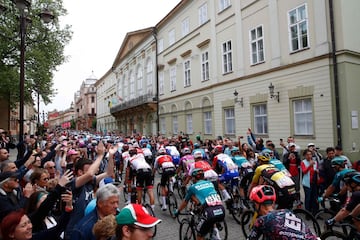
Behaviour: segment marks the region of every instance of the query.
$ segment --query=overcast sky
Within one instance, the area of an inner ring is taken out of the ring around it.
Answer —
[[[64,110],[69,108],[74,98],[74,93],[80,89],[81,82],[93,74],[97,79],[101,78],[111,67],[113,62],[127,32],[133,31],[154,26],[170,11],[181,1],[179,0],[80,0],[63,0],[64,6],[68,11],[68,15],[60,20],[63,23],[72,25],[73,37],[69,44],[65,48],[65,55],[68,56],[68,61],[59,67],[54,77],[54,87],[58,92],[52,103],[45,106],[42,102],[40,111]]]

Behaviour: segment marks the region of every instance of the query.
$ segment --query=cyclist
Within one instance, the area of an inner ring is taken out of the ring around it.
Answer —
[[[225,211],[220,197],[215,189],[214,185],[210,181],[204,180],[204,170],[197,168],[192,171],[191,175],[193,180],[193,185],[191,185],[187,192],[184,200],[180,205],[178,210],[175,210],[174,215],[177,216],[187,205],[191,199],[195,206],[200,206],[201,216],[199,223],[196,227],[197,233],[197,240],[202,240],[214,227],[215,223],[223,221],[225,217]],[[214,230],[217,231],[217,229]]]
[[[241,204],[240,202],[242,208],[246,208],[244,204],[244,201],[246,197],[246,193],[249,186],[252,180],[254,172],[252,164],[243,156],[240,153],[240,152],[239,148],[235,147],[231,150],[233,162],[238,166],[239,170],[240,180],[239,188],[239,192],[241,200]]]
[[[330,226],[334,225],[337,222],[339,222],[346,218],[347,216],[351,216],[353,218],[353,222],[357,229],[360,230],[360,220],[358,219],[359,213],[360,193],[360,173],[356,171],[353,171],[346,173],[343,178],[343,180],[347,188],[352,194],[349,201],[344,208],[341,209],[336,215],[336,216],[326,221],[326,224]]]
[[[206,159],[206,154],[204,149],[200,147],[202,146],[198,143],[194,143],[194,147],[193,145],[194,148],[192,152],[192,154],[193,156],[196,151],[200,151],[202,155],[202,158],[205,159]]]
[[[284,173],[286,175],[290,177],[291,177],[291,175],[287,168],[285,166],[282,162],[274,156],[274,152],[272,150],[265,148],[261,153],[261,155],[265,156],[269,158],[270,158],[269,163],[273,165],[278,169]]]
[[[150,146],[148,143],[149,142],[143,141],[141,145],[142,146],[142,150],[145,157],[146,162],[151,166],[153,165],[153,155],[151,151]]]
[[[185,174],[185,178],[190,168],[190,165],[195,162],[194,156],[190,154],[192,153],[191,152],[189,148],[185,147],[183,150],[183,154],[184,154],[181,158],[179,163],[179,167],[177,169],[176,173],[179,175],[181,171]]]
[[[165,148],[167,152],[172,158],[173,162],[175,166],[178,166],[180,161],[180,154],[178,150],[174,144],[173,143],[169,143],[172,145],[165,146]]]
[[[238,167],[228,155],[223,153],[223,146],[219,145],[215,147],[215,154],[212,163],[212,168],[219,174],[219,189],[220,189],[224,188],[220,185],[221,182],[227,181],[232,181],[232,184],[234,184],[234,181],[238,181],[239,177],[239,174]],[[230,197],[228,193],[225,188],[222,191],[224,198],[225,203]]]
[[[171,179],[175,174],[175,166],[170,155],[167,154],[165,148],[160,148],[158,151],[159,156],[155,159],[153,174],[154,176],[156,169],[161,169],[161,178],[160,182],[162,197],[162,210],[165,211],[167,210],[167,206],[166,201],[167,191],[173,192],[172,182]],[[171,189],[166,189],[167,187],[167,183],[169,183],[169,188]]]
[[[291,239],[318,239],[310,230],[308,226],[299,218],[287,209],[278,210],[274,210],[274,204],[276,200],[276,195],[275,190],[273,187],[266,185],[260,185],[253,188],[250,193],[250,198],[255,204],[255,211],[261,216],[256,220],[248,238],[252,240],[259,239],[262,234],[264,239],[280,239],[284,240]]]
[[[128,174],[130,170],[134,170],[136,175],[136,181],[137,203],[141,204],[142,197],[142,193],[145,186],[147,190],[147,192],[148,196],[149,194],[150,204],[153,210],[155,206],[154,201],[153,186],[154,178],[152,174],[152,170],[150,165],[146,162],[144,155],[136,148],[133,147],[129,149],[130,160],[129,158],[127,169],[127,174],[126,179],[130,179]]]
[[[339,156],[335,157],[331,160],[331,165],[333,169],[334,169],[336,173],[332,182],[330,186],[327,188],[322,196],[322,198],[326,198],[330,196],[334,193],[338,193],[341,203],[344,204],[346,200],[347,193],[347,189],[342,181],[345,174],[352,171],[356,171],[353,169],[347,169],[346,166],[346,159]]]
[[[205,179],[210,181],[213,182],[214,186],[219,189],[225,202],[231,199],[230,195],[222,184],[218,182],[218,174],[213,170],[208,162],[202,159],[202,153],[199,151],[195,151],[194,154],[195,161],[194,163],[190,165],[190,168],[187,179],[185,181],[185,186],[187,185],[191,178],[191,174],[193,170],[199,168],[203,170],[204,171]]]
[[[286,175],[278,169],[273,165],[269,163],[270,158],[266,156],[260,155],[259,154],[258,159],[259,166],[255,170],[253,178],[250,186],[249,193],[255,186],[264,184],[273,186],[276,189],[278,209],[287,208],[292,209],[295,198],[295,184],[291,178]]]

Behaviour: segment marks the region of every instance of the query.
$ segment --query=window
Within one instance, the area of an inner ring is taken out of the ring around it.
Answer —
[[[313,119],[312,106],[312,102],[311,98],[307,98],[309,99],[294,100],[293,102],[294,120],[295,135],[313,135]]]
[[[138,66],[137,73],[137,77],[136,75],[137,81],[137,91],[139,95],[142,95],[143,93],[143,72],[141,66]]]
[[[235,119],[234,108],[224,109],[225,115],[225,134],[229,134],[231,135],[235,134]]]
[[[208,112],[204,112],[204,133],[207,134],[212,134],[212,118],[211,113],[209,110]]]
[[[130,99],[136,98],[135,97],[135,79],[133,71],[131,71],[129,75],[130,89]]]
[[[303,49],[309,47],[308,25],[307,13],[307,9],[306,4],[304,4],[299,7],[288,12],[289,29],[290,39],[290,45],[291,51],[295,51]]]
[[[172,118],[173,122],[173,134],[177,134],[178,132],[178,120],[177,116],[173,116],[173,120]]]
[[[254,132],[257,134],[266,134],[268,133],[267,114],[267,105],[265,104],[258,104],[260,105],[255,105],[253,106],[254,122]]]
[[[231,6],[231,4],[230,0],[219,0],[219,10],[222,11]]]
[[[206,81],[209,80],[209,54],[207,50],[206,52],[202,53],[201,56],[201,79],[202,81]]]
[[[160,117],[160,129],[162,130],[160,130],[162,134],[166,134],[166,124],[165,117]]]
[[[123,79],[123,83],[124,87],[123,88],[123,92],[124,100],[127,101],[128,99],[128,81],[125,79],[127,79],[125,74],[124,73]]]
[[[176,91],[176,67],[172,67],[171,69],[170,67],[170,91]]]
[[[150,58],[147,62],[146,72],[147,86],[148,88],[152,86],[153,82],[153,63],[151,59]]]
[[[186,36],[190,31],[189,26],[189,18],[187,18],[183,20],[181,25],[182,27],[182,37]]]
[[[250,30],[250,46],[251,64],[255,64],[260,63],[264,61],[264,46],[263,31],[263,27],[261,26],[258,27]]]
[[[208,19],[207,12],[207,5],[206,3],[200,6],[198,11],[199,15],[199,25],[201,25],[205,23]]]
[[[164,94],[164,74],[163,72],[159,72],[159,94],[162,95]]]
[[[231,41],[228,41],[222,44],[223,67],[223,73],[225,74],[231,72],[232,72],[232,48]]]
[[[171,29],[173,30],[170,30],[168,34],[169,40],[169,46],[173,45],[175,42],[175,29]]]
[[[187,134],[192,134],[193,132],[193,121],[192,114],[187,114],[186,117],[186,125],[187,129],[185,130],[187,130]]]
[[[190,60],[186,60],[184,63],[184,87],[187,87],[191,85],[190,70]]]
[[[95,108],[91,108],[91,115],[95,115]]]
[[[164,49],[164,38],[163,40],[162,38],[158,40],[158,46],[157,44],[158,48],[158,53],[162,52]]]
[[[91,98],[91,103],[94,103],[95,101],[95,97],[93,95]]]

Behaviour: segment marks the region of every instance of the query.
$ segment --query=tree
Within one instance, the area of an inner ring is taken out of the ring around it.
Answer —
[[[25,102],[32,102],[31,94],[34,92],[39,93],[42,99],[45,104],[50,103],[55,93],[53,86],[54,85],[53,78],[54,73],[57,67],[66,61],[66,56],[64,56],[64,47],[71,40],[72,33],[70,25],[60,26],[59,21],[59,17],[67,15],[67,11],[64,9],[62,0],[50,1],[52,0],[33,0],[27,15],[32,22],[27,24],[26,32],[25,85]],[[19,98],[19,66],[20,58],[19,43],[20,45],[18,10],[11,0],[5,0],[4,2],[7,9],[0,17],[0,97],[10,99],[11,107],[14,107]],[[38,15],[45,8],[49,9],[54,16],[53,22],[47,24],[43,23]]]

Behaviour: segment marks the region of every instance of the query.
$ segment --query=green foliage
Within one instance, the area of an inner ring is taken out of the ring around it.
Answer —
[[[53,86],[54,85],[53,78],[54,73],[57,67],[66,61],[64,54],[64,47],[71,40],[72,33],[69,25],[64,26],[60,26],[59,21],[59,17],[66,15],[66,9],[64,9],[62,0],[33,0],[31,7],[27,13],[28,17],[32,22],[27,24],[26,33],[25,73],[25,101],[32,102],[31,94],[38,91],[45,104],[50,103],[55,93]],[[4,0],[3,2],[8,9],[0,15],[0,97],[10,97],[11,104],[13,107],[19,98],[19,82],[20,42],[19,31],[20,27],[19,14],[18,10],[11,0]],[[54,16],[54,20],[46,25],[38,15],[44,8],[48,8]]]

